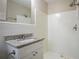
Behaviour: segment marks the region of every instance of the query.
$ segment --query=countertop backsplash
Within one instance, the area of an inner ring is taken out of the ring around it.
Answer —
[[[11,40],[22,39],[30,39],[34,38],[34,34],[33,33],[30,33],[26,34],[22,34],[9,36],[5,36],[5,39],[6,41]]]

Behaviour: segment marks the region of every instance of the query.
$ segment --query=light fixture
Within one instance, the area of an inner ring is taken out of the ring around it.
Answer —
[[[62,15],[58,13],[54,15],[56,15],[56,17],[60,17]]]

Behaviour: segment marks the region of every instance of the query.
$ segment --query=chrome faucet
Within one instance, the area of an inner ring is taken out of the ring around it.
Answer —
[[[24,39],[27,37],[25,35],[21,35],[21,39],[25,40]]]

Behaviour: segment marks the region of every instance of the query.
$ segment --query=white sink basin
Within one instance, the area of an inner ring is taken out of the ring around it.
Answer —
[[[12,40],[6,41],[7,43],[14,46],[14,47],[18,47],[23,45],[28,44],[35,41],[35,39],[28,39],[24,40],[19,40],[21,41],[16,40]]]
[[[23,40],[17,41],[16,39],[17,42],[22,43],[26,43],[34,41],[36,39],[26,39],[28,40]]]

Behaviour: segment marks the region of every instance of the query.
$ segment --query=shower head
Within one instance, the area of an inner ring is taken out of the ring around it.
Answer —
[[[79,3],[77,3],[77,0],[72,0],[74,1],[70,4],[70,8],[71,7],[79,6]]]
[[[78,0],[73,0],[73,1],[70,5],[70,7],[74,7],[77,1]]]

